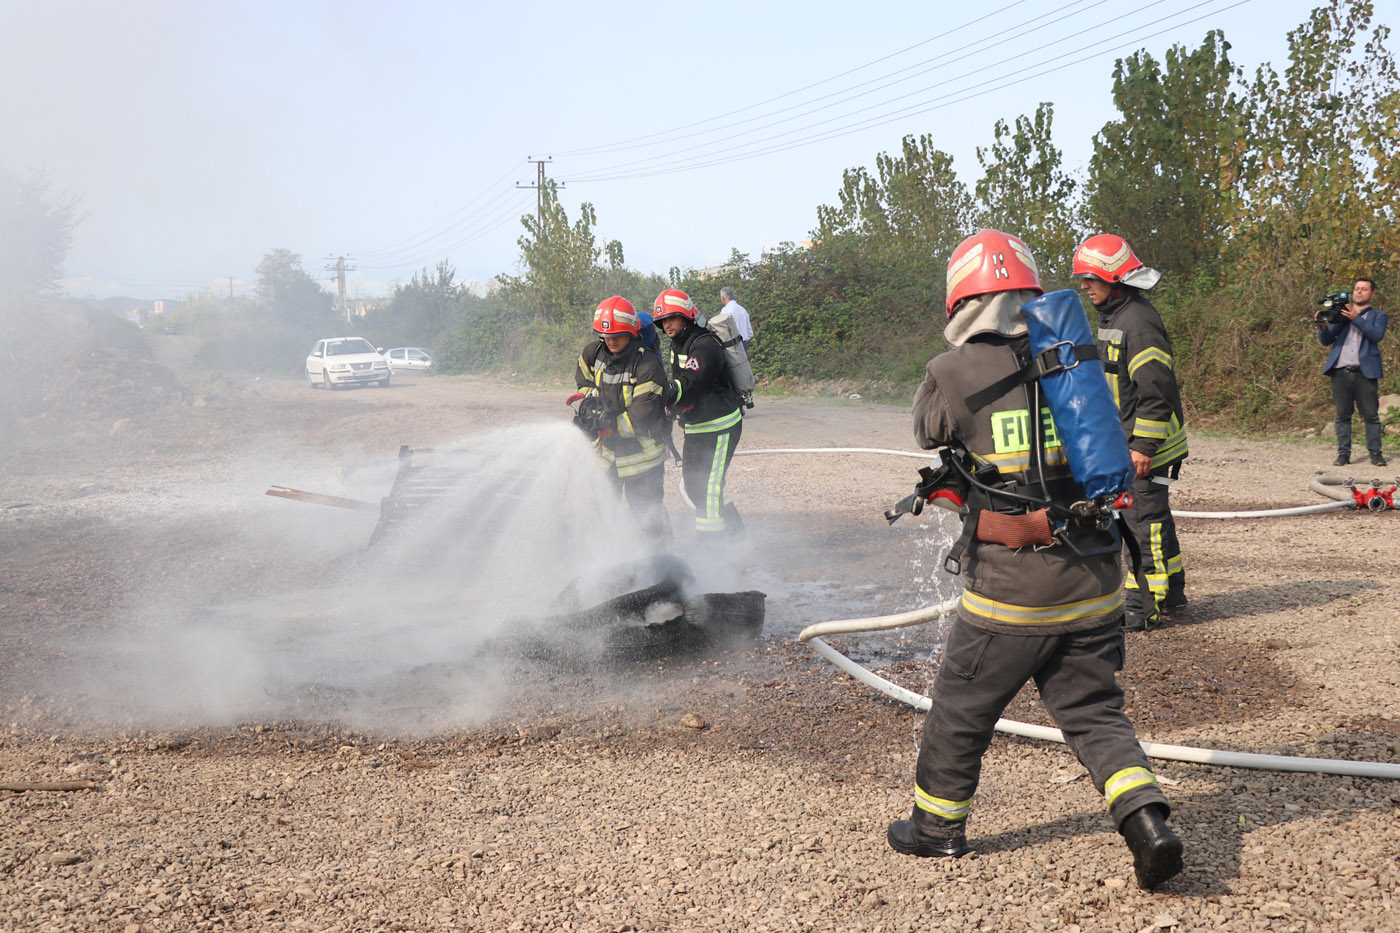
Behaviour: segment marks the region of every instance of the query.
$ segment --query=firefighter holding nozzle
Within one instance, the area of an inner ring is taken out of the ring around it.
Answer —
[[[1108,811],[1132,853],[1138,885],[1149,890],[1182,870],[1182,843],[1165,822],[1171,810],[1123,709],[1124,696],[1115,676],[1124,659],[1121,535],[1116,524],[1088,523],[1082,528],[1060,519],[1086,500],[1085,488],[1073,477],[1066,452],[1072,441],[1043,404],[1038,373],[1046,372],[1044,354],[1032,355],[1025,305],[1042,294],[1034,255],[1021,239],[995,230],[983,230],[961,242],[948,261],[945,336],[949,349],[931,360],[913,404],[915,437],[923,449],[947,446],[971,456],[978,480],[963,507],[964,528],[947,567],[960,566],[965,587],[934,683],[918,755],[912,816],[889,825],[887,842],[900,853],[924,857],[959,857],[971,851],[965,833],[985,754],[1001,713],[1028,680],[1035,681],[1045,706],[1106,801]],[[1057,366],[1062,371],[1080,365],[1104,393],[1106,443],[1121,445],[1120,490],[1131,485],[1132,468],[1082,308],[1074,291],[1047,294],[1040,303],[1069,298],[1086,337]]]
[[[591,330],[598,336],[581,351],[575,375],[579,393],[570,400],[579,402],[574,421],[589,437],[612,482],[623,491],[639,526],[653,543],[670,544],[670,523],[664,507],[664,444],[670,428],[664,409],[663,394],[667,381],[658,355],[642,346],[641,321],[630,301],[614,295],[597,305]]]

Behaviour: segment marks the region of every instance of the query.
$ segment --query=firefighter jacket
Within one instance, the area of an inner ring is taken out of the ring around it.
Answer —
[[[1135,289],[1119,286],[1123,294],[1112,298],[1101,307],[1097,346],[1110,388],[1118,406],[1123,430],[1130,449],[1152,457],[1151,468],[1155,470],[1177,463],[1188,455],[1181,397],[1173,366],[1172,346],[1158,311]]]
[[[1082,557],[1064,542],[1014,547],[988,540],[972,540],[961,563],[965,584],[958,615],[970,625],[998,634],[1045,635],[1092,630],[1113,622],[1122,612],[1121,570],[1117,551]],[[915,437],[926,450],[943,445],[968,450],[977,460],[995,465],[1004,481],[1025,486],[1032,479],[1030,387],[1018,384],[998,398],[972,410],[968,397],[1023,368],[1030,356],[1028,337],[983,332],[931,360],[914,400]],[[1055,500],[1066,506],[1083,494],[1074,481],[1048,407],[1040,408],[1041,459],[1045,480]]]
[[[685,434],[710,433],[727,430],[742,421],[741,401],[730,380],[727,360],[719,338],[708,330],[690,321],[684,330],[671,339],[670,362],[675,394],[671,406],[681,422]]]
[[[612,435],[594,437],[593,446],[606,465],[616,468],[619,478],[634,476],[661,466],[665,456],[663,438],[669,429],[663,402],[665,376],[656,354],[645,350],[640,340],[634,337],[620,354],[614,356],[601,340],[595,340],[584,348],[579,357],[575,382],[583,395],[600,397],[616,415]]]

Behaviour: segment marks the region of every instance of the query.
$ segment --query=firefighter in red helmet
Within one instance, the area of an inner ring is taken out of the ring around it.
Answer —
[[[657,355],[645,349],[640,338],[640,320],[632,304],[620,296],[613,296],[598,304],[591,329],[598,339],[590,341],[579,355],[576,371],[579,407],[575,420],[591,438],[594,449],[613,483],[623,492],[640,526],[654,544],[670,543],[670,523],[664,507],[664,433],[670,429],[664,411],[664,393],[667,382]]]
[[[911,818],[890,824],[887,842],[900,853],[926,857],[958,857],[970,851],[965,831],[986,750],[1000,714],[1027,681],[1034,680],[1045,705],[1094,782],[1133,855],[1135,873],[1142,888],[1152,888],[1181,871],[1181,843],[1164,821],[1171,811],[1125,714],[1116,674],[1123,661],[1121,568],[1116,550],[1091,554],[1049,534],[1043,513],[1009,498],[967,499],[962,554],[964,591],[945,645],[921,737]],[[1032,417],[1053,426],[1048,409],[1031,412],[1033,396],[1023,376],[1032,360],[1023,304],[1042,293],[1034,255],[1021,239],[996,230],[983,230],[963,241],[952,253],[947,270],[947,351],[931,359],[914,400],[915,437],[922,448],[952,447],[979,463],[978,476],[998,475],[1001,490],[1044,489],[1060,504],[1084,497],[1071,473],[1055,430],[1025,430]],[[995,502],[996,520],[980,519]],[[1022,501],[1044,502],[1022,494]]]
[[[1142,293],[1159,282],[1160,273],[1145,266],[1122,237],[1102,233],[1089,238],[1075,251],[1072,271],[1100,315],[1098,347],[1138,477],[1132,489],[1133,504],[1123,513],[1138,543],[1142,561],[1141,576],[1149,591],[1144,594],[1137,575],[1130,574],[1125,584],[1126,626],[1130,631],[1147,629],[1159,623],[1160,612],[1186,606],[1185,577],[1175,523],[1170,509],[1168,484],[1176,480],[1188,452],[1181,395],[1174,371],[1172,345],[1160,315]]]
[[[695,527],[700,536],[737,535],[743,532],[742,519],[725,489],[727,470],[742,435],[742,402],[730,379],[728,366],[719,336],[697,323],[697,307],[684,290],[668,289],[658,294],[653,307],[653,319],[671,341],[669,403],[684,431],[682,458],[683,485],[696,513]]]

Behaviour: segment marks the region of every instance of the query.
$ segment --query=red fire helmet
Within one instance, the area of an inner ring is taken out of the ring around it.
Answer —
[[[654,304],[653,315],[653,320],[658,323],[668,317],[679,315],[684,317],[688,320],[694,321],[696,317],[696,305],[684,291],[677,289],[668,289],[659,293]]]
[[[640,322],[634,307],[630,302],[619,296],[612,296],[602,301],[595,311],[593,322],[593,330],[601,336],[611,336],[625,333],[634,336],[640,336]]]
[[[1143,268],[1144,264],[1133,252],[1128,243],[1121,237],[1110,234],[1100,234],[1091,237],[1078,247],[1073,258],[1072,276],[1076,278],[1093,277],[1110,284],[1116,284],[1123,281],[1125,276],[1137,269]]]
[[[953,251],[947,267],[946,307],[949,318],[953,316],[955,307],[962,300],[976,295],[1026,289],[1043,294],[1036,262],[1030,248],[1019,238],[994,229],[984,229],[962,241]]]

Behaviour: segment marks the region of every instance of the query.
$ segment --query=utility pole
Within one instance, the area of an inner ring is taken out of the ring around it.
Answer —
[[[517,182],[516,187],[520,189],[532,189],[537,191],[537,228],[543,230],[543,194],[546,179],[544,165],[552,162],[552,157],[548,157],[538,160],[527,157],[527,161],[537,165],[537,179],[534,185],[524,184]],[[566,187],[564,183],[556,182],[556,188]]]
[[[230,300],[234,297],[233,292],[233,278],[231,275],[227,277],[228,281],[229,289],[229,294],[228,296]]]
[[[351,323],[350,318],[350,313],[346,299],[345,271],[355,271],[357,267],[350,265],[346,265],[347,261],[353,262],[353,257],[348,257],[343,256],[327,256],[327,260],[334,260],[334,264],[325,266],[325,271],[332,271],[336,273],[338,301],[338,309],[340,314],[344,319],[347,326]]]

